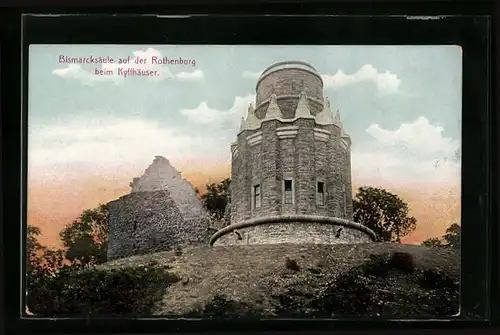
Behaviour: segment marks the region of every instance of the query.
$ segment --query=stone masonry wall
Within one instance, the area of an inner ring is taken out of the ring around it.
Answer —
[[[208,212],[204,207],[202,203],[197,197],[193,187],[170,163],[165,157],[160,156],[156,156],[152,164],[148,167],[140,178],[136,178],[131,184],[132,189],[130,193],[141,192],[150,192],[168,189],[173,200],[185,218],[195,218],[208,216]]]
[[[324,103],[322,82],[319,76],[304,70],[303,63],[296,68],[287,63],[284,67],[260,78],[257,87],[255,116],[262,121],[259,128],[246,129],[238,134],[237,141],[234,145],[239,151],[235,158],[233,155],[231,188],[232,200],[230,205],[231,225],[262,217],[291,214],[305,214],[352,219],[352,206],[350,148],[342,143],[343,127],[335,113],[330,114],[330,121],[325,121],[325,114],[313,118],[326,108],[331,113]],[[247,237],[240,240],[235,233],[224,235],[217,240],[215,245],[228,244],[241,243],[245,244],[274,243],[350,243],[371,242],[370,237],[356,228],[310,223],[272,223],[272,224],[248,227],[238,231]],[[293,203],[284,204],[284,180],[292,179]],[[301,110],[301,118],[295,119],[298,103],[302,91],[307,94],[308,111]],[[274,93],[279,110],[269,121],[266,116],[270,98]],[[317,190],[318,182],[324,182],[325,199],[323,205],[317,203]],[[254,185],[260,185],[261,197],[261,208],[254,208]],[[340,235],[335,233],[342,227]]]
[[[335,174],[338,168],[338,166],[335,155],[335,147],[339,145],[340,131],[336,132],[336,127],[332,126],[324,127],[324,128],[332,133],[331,137],[326,147],[326,163],[328,167],[329,171],[328,178],[326,184],[326,204],[327,208],[328,216],[338,216],[338,186],[336,182]]]
[[[108,260],[126,257],[134,255],[170,250],[179,246],[194,244],[207,244],[211,235],[208,218],[185,219],[168,190],[149,192],[134,192],[109,203],[109,233],[110,237],[108,247]]]
[[[332,168],[328,164],[328,142],[321,141],[319,140],[315,140],[314,145],[314,151],[315,174],[316,178],[315,183],[315,188],[317,188],[317,182],[324,182],[327,189],[328,183],[332,183]],[[315,213],[319,215],[325,216],[329,216],[328,203],[325,201],[323,205],[316,204],[315,209]],[[326,201],[327,194],[325,194],[325,199]]]
[[[308,96],[323,100],[323,87],[321,79],[315,75],[305,71],[296,69],[287,69],[285,70],[280,70],[272,73],[263,78],[258,85],[257,92],[256,103],[258,104],[269,97],[273,93],[277,95],[299,95],[302,91],[306,92]]]
[[[251,187],[247,177],[247,170],[249,167],[247,163],[247,158],[249,149],[245,141],[240,139],[248,132],[246,131],[239,135],[238,146],[239,153],[237,157],[232,159],[231,174],[231,181],[230,185],[231,191],[231,222],[239,222],[244,220],[245,215],[250,199],[249,188]]]
[[[263,122],[259,129],[251,131],[245,131],[238,136],[238,156],[233,162],[231,191],[233,195],[233,200],[231,206],[231,223],[241,222],[249,219],[271,215],[286,214],[314,214],[339,217],[348,219],[352,219],[352,194],[348,192],[345,197],[343,189],[350,190],[351,181],[350,170],[350,153],[341,147],[340,128],[334,125],[326,126],[317,125],[313,119],[298,119],[291,123],[275,120]],[[292,179],[294,184],[294,204],[283,204],[283,179]],[[298,132],[295,138],[277,138],[277,128],[292,126],[298,127]],[[316,201],[317,181],[325,182],[325,205],[318,205]],[[261,185],[261,208],[252,208],[253,199],[252,190],[254,185]],[[331,138],[325,142],[315,138],[314,132],[315,127],[331,132]],[[245,138],[259,133],[263,136],[261,142],[250,146]],[[347,215],[345,215],[345,206],[347,206]]]
[[[281,171],[281,175],[278,176],[278,181],[283,184],[283,179],[287,178],[291,178],[295,180],[295,165],[296,167],[295,158],[295,144],[296,138],[288,138],[284,139],[279,139],[279,171]],[[290,214],[297,214],[297,208],[296,204],[290,204],[282,203],[281,215]],[[282,193],[284,191],[280,187],[280,198],[284,197]]]
[[[109,260],[140,254],[169,250],[176,247],[192,244],[207,244],[212,232],[208,212],[204,207],[191,184],[173,167],[167,159],[161,156],[156,156],[152,164],[148,167],[140,178],[135,178],[130,185],[132,189],[131,193],[109,203],[109,229],[108,256]]]
[[[285,119],[290,119],[294,118],[296,109],[298,104],[298,97],[287,97],[285,98],[277,96],[277,103]],[[311,114],[311,115],[315,115],[321,111],[324,105],[310,99],[308,102]],[[264,118],[266,114],[267,109],[270,103],[264,103],[258,107],[255,113],[259,118]]]
[[[267,121],[262,124],[262,134],[261,154],[261,165],[259,170],[261,181],[262,205],[261,207],[252,218],[271,215],[278,215],[280,206],[281,208],[281,186],[277,177],[279,176],[278,165],[278,138],[277,133],[278,121]]]
[[[363,232],[349,227],[325,224],[303,223],[274,223],[270,224],[249,227],[238,229],[237,233],[231,232],[222,236],[214,242],[214,246],[234,245],[271,244],[289,243],[302,244],[339,244],[362,243],[368,243],[372,242],[371,238]]]
[[[295,190],[295,197],[297,204],[297,214],[312,214],[316,212],[316,179],[315,170],[314,129],[315,121],[311,119],[300,119],[294,122],[298,128],[298,132],[295,144],[295,160],[296,164],[295,169],[296,173]]]
[[[345,168],[344,175],[347,195],[346,198],[346,202],[347,200],[346,206],[347,214],[345,218],[348,219],[352,219],[353,213],[353,205],[352,182],[352,177],[350,172],[351,170],[351,155],[350,148],[349,148],[345,151],[344,156],[345,157],[344,164],[344,170]]]
[[[332,166],[334,170],[333,173],[334,183],[333,194],[335,206],[335,216],[342,218],[351,219],[352,215],[350,217],[349,213],[345,214],[345,209],[344,211],[346,197],[344,195],[344,186],[347,191],[347,197],[353,196],[347,187],[350,186],[345,182],[350,178],[351,170],[345,166],[346,160],[345,150],[341,146],[341,141],[340,137],[331,138],[333,142],[331,148]]]

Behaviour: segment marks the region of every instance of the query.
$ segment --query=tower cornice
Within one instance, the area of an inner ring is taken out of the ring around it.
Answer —
[[[276,99],[277,101],[285,99],[300,99],[300,94],[296,94],[294,95],[276,95]],[[271,101],[271,96],[270,96],[256,105],[255,110],[257,110]],[[320,99],[314,97],[308,96],[307,97],[308,100],[319,104],[323,107],[324,102]]]

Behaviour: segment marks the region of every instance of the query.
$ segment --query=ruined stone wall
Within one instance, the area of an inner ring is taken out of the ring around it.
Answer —
[[[131,184],[131,193],[109,203],[109,219],[108,260],[136,255],[168,250],[185,245],[198,244],[207,244],[214,229],[211,224],[208,212],[204,207],[191,184],[175,169],[165,157],[156,156],[152,164],[148,167],[140,178],[134,178]]]
[[[185,218],[196,218],[202,216],[208,216],[208,212],[204,207],[201,201],[197,198],[196,193],[193,187],[170,163],[167,159],[161,156],[156,156],[152,164],[148,167],[140,178],[135,178],[131,185],[132,188],[131,193],[140,192],[150,192],[168,189],[172,199]]]
[[[134,192],[109,203],[109,231],[108,260],[126,257],[134,255],[170,250],[180,246],[196,244],[207,244],[212,233],[209,229],[209,223],[208,218],[184,218],[168,190],[150,192]]]
[[[226,205],[222,222],[222,226],[226,226],[230,224],[231,222],[231,202],[230,199]]]
[[[298,223],[277,223],[248,227],[236,230],[237,233],[231,232],[221,236],[215,241],[214,246],[235,245],[272,244],[290,243],[301,244],[339,244],[362,243],[368,243],[372,242],[371,238],[363,232],[353,228],[337,225],[306,223]]]

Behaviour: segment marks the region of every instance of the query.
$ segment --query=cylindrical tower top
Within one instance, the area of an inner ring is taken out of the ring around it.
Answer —
[[[256,85],[256,90],[257,96],[256,101],[257,105],[261,102],[269,98],[272,94],[276,94],[278,97],[283,96],[299,96],[302,91],[305,91],[309,97],[316,98],[323,101],[323,82],[320,73],[311,65],[302,61],[282,61],[274,64],[265,69],[259,78]]]
[[[257,83],[257,86],[262,79],[271,73],[277,71],[287,69],[298,69],[310,72],[317,76],[321,79],[321,77],[319,73],[313,66],[306,62],[302,61],[282,61],[273,64],[266,68],[262,73]]]

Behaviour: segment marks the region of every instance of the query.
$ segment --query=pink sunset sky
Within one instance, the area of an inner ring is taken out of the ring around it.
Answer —
[[[56,247],[60,246],[58,234],[64,226],[76,218],[83,210],[96,207],[98,203],[106,203],[130,192],[129,183],[133,177],[139,176],[143,171],[130,169],[130,171],[123,170],[111,177],[105,178],[100,174],[82,172],[78,174],[58,179],[49,177],[41,178],[30,181],[28,189],[28,201],[30,205],[28,211],[28,223],[40,227],[42,231],[40,241],[44,244]],[[366,186],[382,187],[398,195],[408,203],[410,208],[410,214],[418,219],[417,229],[403,240],[407,243],[419,243],[428,238],[442,235],[449,224],[453,222],[460,222],[460,186],[447,183],[409,183],[405,185],[396,185],[390,182],[368,181],[360,183],[359,178],[353,187]],[[206,167],[201,171],[186,166],[183,175],[196,187],[203,191],[206,182],[215,182],[230,176],[230,164],[206,164],[202,161],[198,162],[189,161],[189,165]]]

